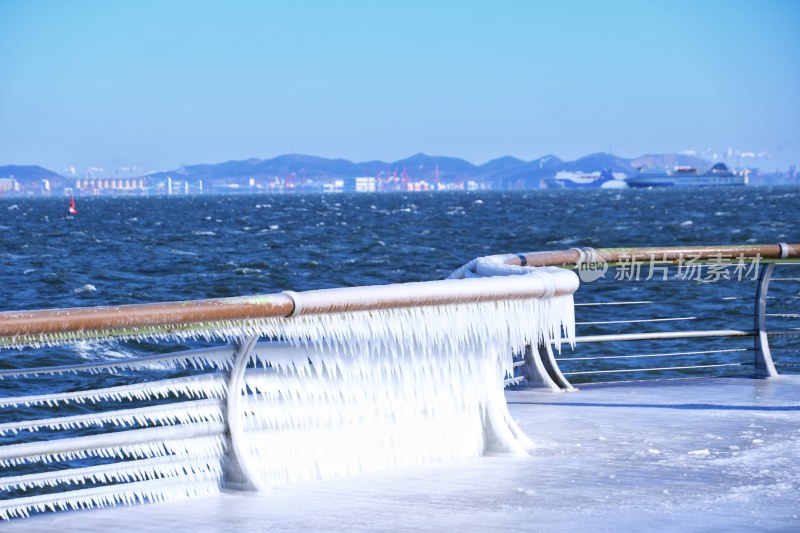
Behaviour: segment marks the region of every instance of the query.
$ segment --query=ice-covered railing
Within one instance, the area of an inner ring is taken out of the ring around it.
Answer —
[[[800,283],[800,245],[794,244],[767,245],[594,249],[586,248],[476,259],[457,271],[460,276],[484,275],[513,269],[515,265],[556,265],[576,269],[583,283],[576,299],[576,348],[554,357],[549,346],[540,346],[519,362],[515,380],[523,385],[534,385],[571,390],[570,382],[623,381],[635,379],[740,376],[769,377],[800,370]]]
[[[43,511],[176,499],[217,492],[221,487],[264,488],[288,482],[315,479],[477,456],[488,450],[522,453],[528,442],[509,415],[502,390],[514,369],[513,354],[574,335],[572,293],[578,288],[578,277],[566,269],[554,268],[519,268],[502,276],[392,285],[321,290],[213,300],[89,308],[0,312],[0,517],[8,519]],[[63,354],[79,350],[100,354],[90,362],[76,363]]]

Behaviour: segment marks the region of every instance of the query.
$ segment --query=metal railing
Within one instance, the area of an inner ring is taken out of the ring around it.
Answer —
[[[572,390],[571,384],[648,379],[751,375],[757,377],[775,377],[780,369],[788,373],[800,369],[800,346],[796,341],[800,331],[800,246],[783,244],[768,246],[746,246],[594,250],[586,248],[550,253],[527,254],[521,263],[558,264],[578,269],[584,279],[581,288],[576,294],[576,348],[548,357],[549,347],[540,346],[538,358],[525,357],[517,362],[516,376],[508,382],[521,385],[543,386],[539,360],[552,360],[552,380],[561,390]]]
[[[572,293],[579,287],[576,275],[563,269],[525,269],[516,276],[332,289],[213,300],[108,307],[0,312],[0,513],[5,520],[38,512],[176,499],[217,492],[221,487],[262,488],[273,484],[383,468],[480,454],[488,442],[512,450],[525,441],[502,403],[503,372],[511,363],[510,351],[546,338],[572,320]],[[426,450],[406,434],[426,434],[430,445]],[[539,330],[526,324],[527,314],[539,316]],[[361,455],[353,452],[369,443],[372,448]]]

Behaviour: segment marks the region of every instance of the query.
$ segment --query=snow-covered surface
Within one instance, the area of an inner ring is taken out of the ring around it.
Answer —
[[[451,463],[284,486],[259,493],[230,492],[183,501],[121,508],[47,514],[3,524],[3,531],[195,531],[422,531],[489,531],[507,528],[516,531],[615,531],[626,529],[705,531],[800,530],[800,376],[784,376],[769,380],[723,379],[584,386],[578,393],[564,394],[532,391],[506,392],[511,414],[536,445],[526,457],[493,455]]]

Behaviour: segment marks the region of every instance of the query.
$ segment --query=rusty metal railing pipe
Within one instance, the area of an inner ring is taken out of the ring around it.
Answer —
[[[547,275],[543,278],[532,276],[513,276],[486,278],[477,278],[463,281],[449,280],[344,288],[326,289],[307,291],[293,295],[298,309],[294,314],[317,314],[364,311],[391,308],[474,303],[490,301],[558,296],[574,293],[578,286],[578,279],[573,273],[560,269],[548,269]]]
[[[116,335],[139,334],[143,328],[158,327],[163,334],[203,324],[211,326],[229,321],[244,321],[271,318],[293,317],[302,314],[317,314],[364,311],[396,308],[485,302],[489,301],[547,297],[571,294],[578,288],[578,279],[574,274],[566,270],[556,268],[535,276],[513,276],[517,279],[499,278],[470,279],[462,281],[446,280],[359,287],[314,290],[297,293],[290,291],[274,294],[218,299],[102,307],[0,312],[0,339],[81,332],[114,331]]]
[[[759,258],[767,260],[791,258],[800,258],[800,244],[771,244],[766,245],[704,246],[676,247],[620,248],[607,248],[593,249],[599,258],[608,263],[617,263],[623,261],[676,261],[689,259],[704,260],[713,260],[719,258],[737,259],[741,257],[747,259]],[[576,265],[582,258],[582,250],[577,247],[567,250],[533,252],[518,254],[502,255],[504,264],[523,266],[555,266]]]
[[[522,273],[520,269],[549,266],[574,268],[584,264],[601,263],[612,264],[624,262],[649,262],[664,263],[693,260],[698,261],[711,261],[719,259],[767,260],[794,259],[800,258],[800,244],[789,244],[782,243],[771,245],[704,246],[684,247],[612,248],[595,249],[586,247],[563,250],[534,252],[489,256],[477,258],[462,266],[451,274],[449,278],[458,279],[468,277]]]
[[[0,313],[0,337],[11,337],[83,331],[116,330],[201,323],[264,318],[269,317],[288,316],[294,310],[294,303],[289,296],[282,294],[273,295],[159,303],[27,311],[10,311]]]
[[[267,295],[191,301],[82,308],[0,312],[0,338],[6,338],[75,332],[112,330],[121,331],[153,327],[179,329],[185,325],[295,316],[300,313],[328,313],[429,305],[439,305],[564,294],[577,290],[577,279],[559,282],[554,291],[544,283],[535,283],[522,290],[519,276],[513,276],[503,283],[496,277],[486,283],[474,278],[470,283],[453,285],[451,280],[366,287],[331,289],[298,293],[287,292]],[[488,257],[474,260],[457,271],[452,277],[469,277],[468,267],[479,263],[496,265],[485,270],[491,274],[523,274],[531,271],[527,267],[574,266],[587,257],[586,250],[591,250],[591,257],[611,263],[622,261],[675,261],[691,258],[712,260],[719,257],[761,259],[800,258],[800,244],[776,244],[770,245],[585,249],[575,249]]]

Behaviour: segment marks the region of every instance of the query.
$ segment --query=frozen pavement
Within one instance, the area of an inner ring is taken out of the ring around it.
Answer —
[[[121,508],[47,514],[3,524],[2,531],[158,531],[162,532],[325,531],[615,531],[626,529],[701,531],[800,531],[800,376],[783,376],[772,380],[718,379],[583,386],[581,392],[560,394],[534,391],[507,392],[511,414],[536,445],[527,458],[495,456],[393,472],[287,486],[259,494],[231,492],[192,500]]]

